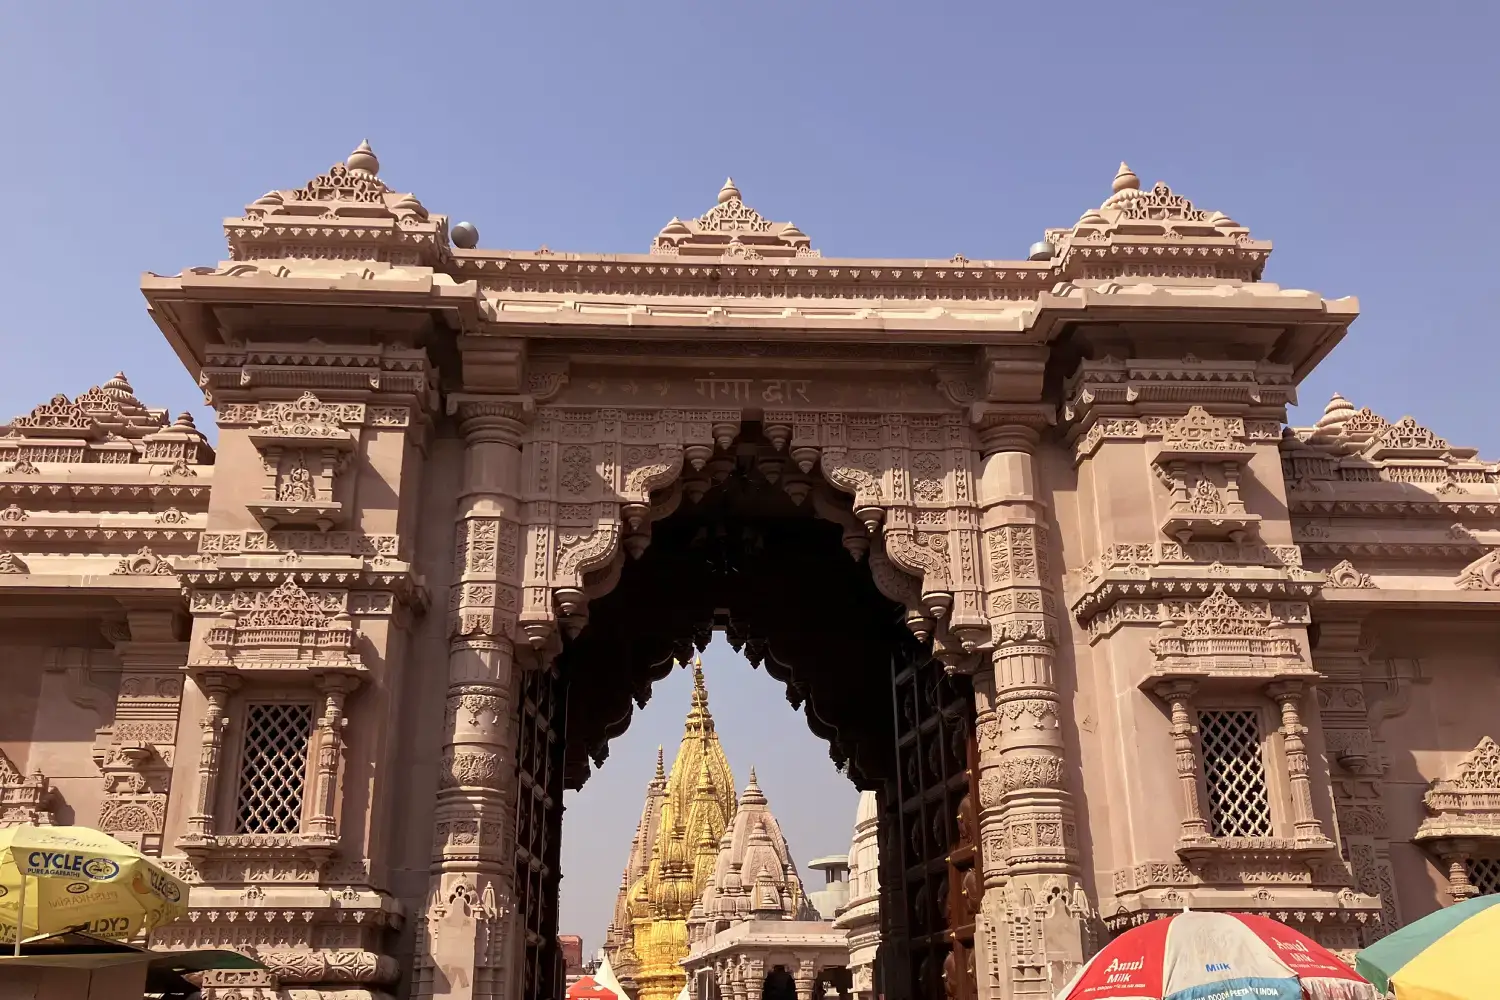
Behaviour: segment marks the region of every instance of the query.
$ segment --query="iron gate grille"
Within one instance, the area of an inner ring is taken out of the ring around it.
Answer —
[[[960,822],[960,814],[972,815],[978,792],[974,787],[977,757],[972,686],[966,677],[949,676],[925,647],[893,662],[897,771],[894,808],[888,814],[900,839],[892,853],[900,859],[898,869],[890,873],[898,879],[905,922],[905,982],[893,982],[902,974],[899,965],[885,978],[893,996],[915,1000],[975,1000],[973,969],[973,916],[968,895],[978,883],[972,825]]]
[[[565,686],[555,670],[532,670],[522,673],[518,717],[516,807],[517,811],[514,880],[524,942],[523,1000],[562,1000],[566,987],[562,953],[557,940],[560,875],[559,871],[565,741]]]
[[[310,704],[268,703],[248,705],[240,768],[235,832],[245,834],[284,834],[300,832],[313,712]]]
[[[1212,835],[1216,837],[1268,837],[1273,834],[1259,714],[1255,709],[1199,712],[1200,735]]]

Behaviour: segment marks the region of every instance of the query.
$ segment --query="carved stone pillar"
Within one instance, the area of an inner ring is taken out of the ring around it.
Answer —
[[[434,852],[428,911],[415,996],[476,1000],[515,996],[520,971],[513,922],[513,862],[515,758],[515,672],[513,636],[518,598],[518,557],[521,438],[530,401],[515,397],[450,397],[450,410],[458,415],[466,446],[456,537],[445,736],[434,820]]]
[[[128,608],[125,621],[105,621],[103,631],[113,643],[120,662],[120,681],[111,724],[100,732],[94,756],[103,774],[106,794],[97,822],[98,828],[153,855],[160,854],[177,739],[187,648],[181,634],[185,622],[175,605]]]
[[[338,795],[345,744],[343,733],[348,721],[344,713],[344,702],[357,683],[356,678],[340,674],[325,674],[318,678],[318,689],[323,698],[323,708],[316,726],[318,736],[313,807],[314,811],[307,824],[307,839],[331,844],[338,840]]]
[[[1040,411],[988,414],[977,423],[983,459],[979,491],[985,558],[986,607],[993,639],[992,669],[975,676],[980,750],[980,822],[986,896],[976,937],[982,966],[1002,960],[1000,941],[1015,939],[993,926],[1010,920],[1001,899],[1002,887],[1029,887],[1037,897],[1062,900],[1047,928],[1026,928],[1037,939],[1005,958],[1007,969],[977,968],[980,992],[1014,993],[1031,985],[1043,990],[1048,979],[1060,987],[1091,952],[1092,916],[1081,889],[1073,802],[1066,785],[1065,751],[1060,721],[1062,709],[1055,672],[1056,628],[1049,559],[1046,507],[1037,485],[1034,452],[1039,440]],[[1039,955],[1043,970],[1030,968]]]
[[[1280,729],[1284,743],[1284,750],[1292,800],[1292,814],[1295,840],[1303,844],[1327,843],[1328,839],[1314,813],[1311,786],[1309,761],[1303,737],[1307,730],[1302,724],[1300,715],[1305,686],[1301,681],[1291,680],[1271,685],[1267,692],[1280,706],[1282,725]]]
[[[1194,722],[1191,700],[1197,686],[1195,681],[1186,678],[1161,683],[1154,688],[1155,692],[1169,707],[1176,771],[1182,792],[1181,830],[1180,844],[1198,844],[1211,841],[1212,837],[1200,794],[1201,770],[1195,740],[1198,728]]]
[[[196,845],[211,844],[217,832],[216,823],[218,784],[222,759],[224,733],[228,723],[226,709],[229,696],[239,685],[239,678],[228,673],[209,672],[197,676],[197,682],[207,701],[200,723],[202,738],[194,813],[187,820],[187,832],[177,845],[189,850]]]
[[[801,959],[798,963],[794,978],[798,1000],[812,1000],[814,987],[817,977],[818,970],[814,961],[809,959]]]
[[[1456,904],[1479,894],[1469,877],[1467,867],[1467,858],[1464,854],[1443,855],[1442,860],[1446,866],[1449,885],[1449,893]]]

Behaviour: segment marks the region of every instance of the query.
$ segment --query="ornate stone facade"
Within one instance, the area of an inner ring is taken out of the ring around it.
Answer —
[[[129,836],[193,883],[193,918],[162,933],[162,945],[224,944],[260,954],[273,971],[210,981],[208,998],[554,997],[561,792],[584,782],[660,677],[717,628],[774,678],[859,787],[876,792],[882,859],[881,883],[882,961],[891,998],[1046,996],[1107,933],[1181,907],[1254,909],[1298,924],[1332,947],[1350,948],[1491,878],[1489,747],[1500,619],[1500,467],[1408,418],[1390,419],[1336,396],[1314,428],[1285,425],[1297,385],[1348,331],[1358,305],[1262,281],[1271,244],[1122,167],[1107,198],[1017,261],[829,259],[792,224],[768,222],[728,183],[708,211],[622,255],[476,249],[477,236],[387,185],[365,146],[304,186],[270,192],[227,221],[228,261],[143,280],[150,313],[218,416],[216,451],[190,421],[140,404],[124,376],[18,416],[0,436],[0,631],[10,687],[0,714],[0,746],[23,781],[0,780],[5,804]],[[929,787],[954,808],[922,811]]]

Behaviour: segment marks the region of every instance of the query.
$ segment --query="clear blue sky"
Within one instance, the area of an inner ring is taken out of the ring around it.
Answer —
[[[794,220],[828,256],[1020,257],[1046,226],[1069,224],[1105,196],[1118,160],[1276,241],[1267,279],[1336,296],[1358,294],[1365,312],[1346,341],[1304,384],[1301,421],[1313,418],[1334,388],[1393,419],[1409,412],[1449,439],[1496,457],[1497,190],[1500,8],[1494,3],[1325,2],[1069,4],[832,2],[387,4],[6,4],[0,7],[0,191],[5,199],[0,275],[7,365],[0,366],[0,416],[23,412],[55,391],[79,392],[124,367],[147,403],[182,408],[199,398],[146,315],[136,286],[142,269],[171,273],[225,256],[219,222],[268,189],[298,186],[368,137],[392,186],[415,192],[430,209],[478,224],[483,246],[641,252],[667,219],[704,211],[727,173],[768,217]],[[772,683],[716,654],[708,659],[715,699],[738,778],[754,757],[800,861],[844,845],[855,799],[825,758]],[[597,947],[656,744],[676,745],[687,694],[679,674],[617,745],[603,775],[570,803],[564,924]],[[752,732],[773,737],[752,753]]]

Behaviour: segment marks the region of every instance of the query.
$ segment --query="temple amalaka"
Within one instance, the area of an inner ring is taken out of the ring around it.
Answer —
[[[1346,953],[1452,901],[1500,889],[1500,671],[1500,464],[1410,413],[1367,408],[1352,385],[1309,427],[1287,423],[1300,384],[1357,325],[1358,302],[1274,284],[1271,243],[1245,221],[1122,168],[1055,209],[1064,220],[1011,258],[871,259],[827,255],[816,234],[760,214],[737,185],[661,207],[665,226],[625,254],[482,248],[478,228],[430,209],[364,146],[303,184],[290,177],[223,222],[226,259],[142,279],[147,311],[216,415],[216,439],[104,369],[39,393],[0,433],[0,646],[8,682],[0,714],[0,822],[88,823],[137,844],[191,884],[191,918],[156,931],[155,947],[235,947],[267,967],[207,976],[204,1000],[543,999],[563,993],[557,914],[563,793],[589,780],[654,683],[719,632],[771,676],[868,802],[859,827],[878,850],[878,877],[840,919],[891,1000],[1047,998],[1111,934],[1185,907],[1267,913]],[[634,949],[638,987],[661,1000],[679,982],[814,993],[815,979],[726,957],[737,933],[707,909],[759,893],[708,864],[746,804],[704,730],[666,776],[633,860],[614,946]],[[774,857],[775,837],[749,826],[746,856]]]

